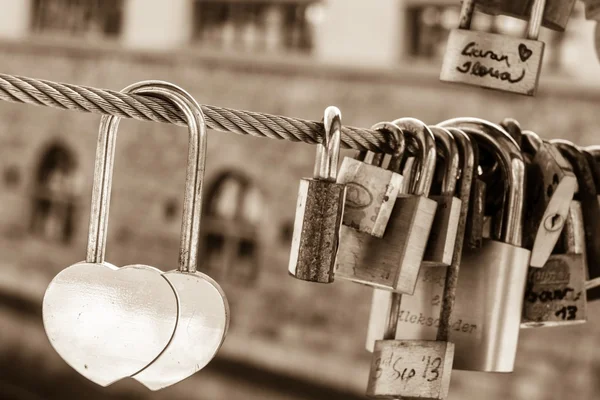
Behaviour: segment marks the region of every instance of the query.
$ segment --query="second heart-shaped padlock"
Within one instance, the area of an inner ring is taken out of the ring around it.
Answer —
[[[122,92],[155,96],[171,102],[182,111],[188,124],[190,136],[179,262],[178,270],[163,273],[158,269],[145,265],[131,265],[118,268],[104,261],[109,207],[117,128],[120,117],[102,117],[97,148],[87,254],[86,261],[74,264],[59,273],[50,284],[43,299],[43,318],[45,330],[52,345],[65,361],[83,376],[100,385],[107,386],[125,377],[132,377],[153,390],[164,388],[188,377],[202,368],[212,359],[222,344],[227,331],[229,320],[228,302],[220,286],[209,277],[196,271],[197,250],[199,237],[202,185],[206,152],[206,128],[201,108],[191,96],[175,85],[158,81],[145,81],[130,86]]]

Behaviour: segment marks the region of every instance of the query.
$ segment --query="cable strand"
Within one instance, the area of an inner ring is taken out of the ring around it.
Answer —
[[[160,98],[147,95],[127,94],[112,90],[62,83],[4,74],[0,74],[0,100],[16,103],[22,103],[90,113],[113,115],[125,118],[181,125],[186,125],[182,113],[170,103]],[[321,122],[207,105],[201,105],[209,129],[245,135],[313,144],[320,143],[324,128]],[[361,128],[342,126],[342,147],[377,152],[392,152],[388,140],[382,132]]]

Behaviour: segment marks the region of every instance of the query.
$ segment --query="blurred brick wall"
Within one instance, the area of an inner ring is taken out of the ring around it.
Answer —
[[[3,44],[1,72],[118,90],[135,81],[160,78],[181,85],[201,103],[319,120],[326,105],[337,105],[342,111],[344,124],[366,126],[408,115],[431,123],[458,116],[476,116],[498,121],[509,115],[543,136],[568,138],[585,145],[600,141],[595,124],[598,93],[543,81],[539,96],[534,99],[438,83],[435,71],[359,72],[277,62],[275,66],[249,60],[224,60],[176,53],[164,57],[147,54],[130,54],[114,49],[98,51],[69,48]],[[206,182],[229,168],[247,173],[264,195],[265,215],[259,226],[263,253],[257,286],[246,288],[222,282],[234,309],[231,333],[223,349],[224,354],[359,393],[365,388],[369,358],[363,347],[371,293],[366,287],[341,282],[328,286],[306,284],[289,278],[286,271],[289,243],[281,238],[282,229],[293,221],[299,177],[311,175],[314,156],[314,146],[214,132],[209,133]],[[0,218],[2,262],[22,274],[42,274],[48,282],[57,271],[84,258],[96,140],[99,116],[39,107],[1,103],[0,108],[0,177],[9,168],[16,168],[21,178],[16,188],[0,181]],[[184,128],[162,124],[124,121],[119,130],[106,260],[114,264],[145,263],[166,270],[176,268],[180,220],[166,221],[163,215],[164,204],[173,198],[181,205],[188,138]],[[599,306],[590,306],[590,323],[580,327],[523,331],[516,373],[509,375],[455,372],[451,398],[523,399],[598,398],[600,394]],[[36,239],[27,232],[34,175],[44,148],[58,139],[73,150],[84,182],[74,243],[66,246]],[[42,289],[33,294],[41,300]]]

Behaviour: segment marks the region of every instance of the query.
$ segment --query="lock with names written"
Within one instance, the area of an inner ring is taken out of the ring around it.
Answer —
[[[330,283],[334,281],[334,271],[338,249],[339,235],[343,215],[346,192],[346,186],[336,182],[341,133],[341,112],[335,107],[329,107],[325,110],[324,121],[324,135],[323,142],[317,145],[317,161],[315,167],[313,179],[303,178],[300,183],[296,214],[288,270],[291,275],[302,280],[323,283]]]
[[[425,307],[433,301],[439,306],[442,302],[445,279],[457,280],[456,272],[446,275],[447,268],[433,267],[422,267],[414,295],[402,298],[404,304],[398,315],[394,316],[399,324],[396,339],[418,339],[433,340],[436,336],[436,330],[439,326],[439,319],[434,316],[443,311],[439,308],[424,315],[422,312],[417,314],[408,310],[416,310],[410,306],[421,300],[425,301]],[[461,201],[460,215],[457,225],[457,234],[452,259],[452,265],[458,265],[461,260],[461,256],[466,237],[466,226],[473,180],[476,171],[475,156],[475,147],[467,135],[461,130],[454,128],[446,128],[453,134],[460,156],[460,184],[457,193]],[[384,338],[386,329],[389,325],[390,309],[393,305],[391,292],[379,289],[374,289],[367,333],[366,346],[367,351],[373,352],[376,341]],[[424,279],[429,279],[432,273],[441,279],[438,293],[436,298],[427,297],[422,291]],[[418,324],[430,327],[427,336],[421,335],[420,331],[412,331],[404,323]],[[449,328],[454,329],[454,321]]]
[[[388,290],[409,294],[413,293],[437,204],[433,200],[426,198],[431,186],[435,167],[436,149],[434,136],[424,123],[413,119],[406,119],[387,124],[391,127],[395,127],[400,135],[407,135],[412,143],[416,143],[419,160],[420,171],[411,175],[411,180],[405,181],[403,192],[412,188],[412,194],[400,194],[393,209],[385,236],[381,240],[343,226],[341,233],[341,248],[335,274],[341,278]],[[401,159],[392,156],[393,168],[399,168]]]
[[[200,231],[201,197],[206,151],[206,127],[201,108],[189,94],[177,86],[162,81],[145,81],[128,86],[123,92],[160,98],[171,103],[183,112],[189,129],[189,146],[178,269],[163,273],[154,267],[138,264],[118,268],[104,261],[117,130],[120,117],[104,116],[101,121],[96,154],[86,261],[77,263],[63,270],[53,279],[45,293],[43,303],[43,321],[50,343],[66,362],[83,376],[100,385],[106,386],[126,377],[132,377],[152,390],[157,390],[181,381],[201,369],[214,357],[224,340],[229,325],[229,309],[226,297],[217,283],[206,275],[196,271],[197,253]]]
[[[525,217],[523,246],[532,249],[530,266],[540,268],[546,265],[548,259],[560,237],[563,226],[568,216],[571,202],[577,189],[577,180],[571,166],[554,146],[542,140],[538,135],[531,131],[522,131],[521,148],[523,152],[530,159],[526,200],[528,204],[526,208],[527,217]]]
[[[448,40],[441,71],[440,80],[448,82],[461,83],[525,95],[534,96],[536,91],[542,64],[545,43],[537,40],[540,28],[541,18],[544,8],[545,0],[535,0],[527,32],[527,39],[470,30],[476,0],[463,0],[460,16],[459,28],[451,30]]]
[[[355,158],[345,157],[340,168],[336,183],[345,185],[347,190],[343,219],[343,225],[363,233],[379,238],[383,237],[394,206],[399,193],[403,185],[403,176],[398,172],[399,168],[393,167],[385,169],[380,166],[384,159],[383,155],[360,151]],[[395,163],[400,163],[400,155],[404,152],[405,142],[403,135],[392,135],[390,147],[397,153],[391,160]],[[379,129],[376,125],[373,129],[384,130],[388,128],[397,131],[393,126],[379,124]],[[372,157],[372,164],[368,164],[369,153]]]
[[[590,164],[585,152],[570,141],[559,139],[549,141],[559,149],[562,154],[570,163],[577,178],[579,189],[575,198],[580,201],[583,215],[585,232],[586,253],[588,268],[586,287],[588,301],[597,300],[600,296],[597,283],[600,276],[600,205],[598,202],[597,194],[598,190],[595,183],[593,168]]]
[[[525,168],[522,155],[517,144],[500,126],[474,118],[458,118],[438,124],[445,127],[456,127],[468,134],[477,145],[491,149],[502,177],[505,197],[499,238],[484,239],[481,249],[472,250],[464,247],[454,309],[454,320],[449,338],[456,346],[454,369],[494,372],[511,372],[514,367],[519,334],[524,293],[529,263],[530,251],[521,247]],[[412,334],[431,335],[427,318],[436,313],[444,279],[440,272],[433,271],[429,276],[424,273],[421,282],[422,294],[407,311],[425,314],[427,323],[421,324],[405,324],[402,329],[412,330]]]
[[[402,297],[399,293],[391,293],[391,300],[390,315],[384,339],[375,341],[366,394],[368,397],[382,399],[394,399],[399,398],[408,399],[443,400],[448,396],[454,355],[454,345],[448,341],[447,330],[445,335],[441,333],[436,340],[395,340],[398,314]],[[445,328],[452,313],[448,312],[440,323],[440,332]],[[451,290],[455,287],[449,285],[446,290]]]
[[[438,151],[442,153],[444,162],[443,177],[439,194],[428,196],[438,204],[423,260],[422,266],[441,266],[446,267],[450,265],[454,250],[461,207],[461,200],[455,196],[460,160],[458,149],[453,136],[448,130],[431,125],[430,129],[434,135]]]
[[[477,10],[487,14],[496,15],[500,14],[506,15],[524,20],[528,20],[530,18],[534,1],[530,0],[476,0]],[[575,0],[547,0],[544,9],[542,24],[546,28],[558,31],[564,31],[569,20],[576,2]]]
[[[401,302],[412,297],[375,289],[371,313],[367,343],[367,349],[373,352],[369,381],[366,396],[377,398],[433,399],[438,400],[445,399],[448,394],[455,350],[454,344],[449,342],[450,323],[458,279],[462,249],[474,171],[474,156],[469,138],[461,131],[452,128],[451,132],[456,141],[461,158],[461,183],[459,193],[461,204],[460,214],[457,223],[457,235],[451,263],[448,270],[441,300],[443,304],[440,309],[436,336],[430,340],[403,340],[404,332],[398,330]],[[446,268],[423,267],[423,270],[446,270]]]
[[[578,201],[572,201],[561,237],[561,241],[557,245],[555,251],[548,259],[545,265],[541,268],[530,268],[528,274],[521,327],[525,328],[534,327],[548,327],[569,325],[583,323],[587,321],[587,303],[585,283],[586,281],[587,263],[585,255],[585,233],[581,205]]]

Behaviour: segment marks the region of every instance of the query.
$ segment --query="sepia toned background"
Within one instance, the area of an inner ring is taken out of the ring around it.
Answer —
[[[0,72],[118,90],[134,82],[147,79],[168,80],[188,90],[201,103],[319,120],[328,104],[340,107],[345,124],[364,127],[407,115],[432,123],[456,116],[475,116],[497,121],[510,115],[542,136],[567,138],[584,145],[599,143],[597,108],[600,100],[600,66],[594,51],[594,23],[585,20],[579,2],[564,34],[543,30],[540,39],[548,43],[538,96],[530,98],[440,83],[438,76],[448,30],[456,26],[460,2],[451,0],[0,0]],[[207,400],[236,399],[363,399],[370,360],[364,346],[371,296],[369,288],[341,281],[325,286],[296,281],[286,273],[299,178],[312,174],[315,148],[309,145],[209,132],[200,268],[222,284],[232,307],[231,331],[219,355],[205,370],[170,388],[153,394],[131,379],[103,389],[89,382],[70,369],[50,347],[41,323],[41,302],[45,287],[58,271],[84,258],[99,116],[30,106],[0,103],[0,398],[20,400],[82,398],[89,399]],[[119,266],[141,262],[167,271],[176,267],[188,137],[183,127],[125,120],[120,127],[110,218],[107,261]],[[588,323],[577,327],[523,330],[514,374],[490,374],[454,371],[450,398],[501,400],[600,399],[600,304],[590,304]],[[524,21],[477,14],[475,29],[517,35],[524,31]]]

